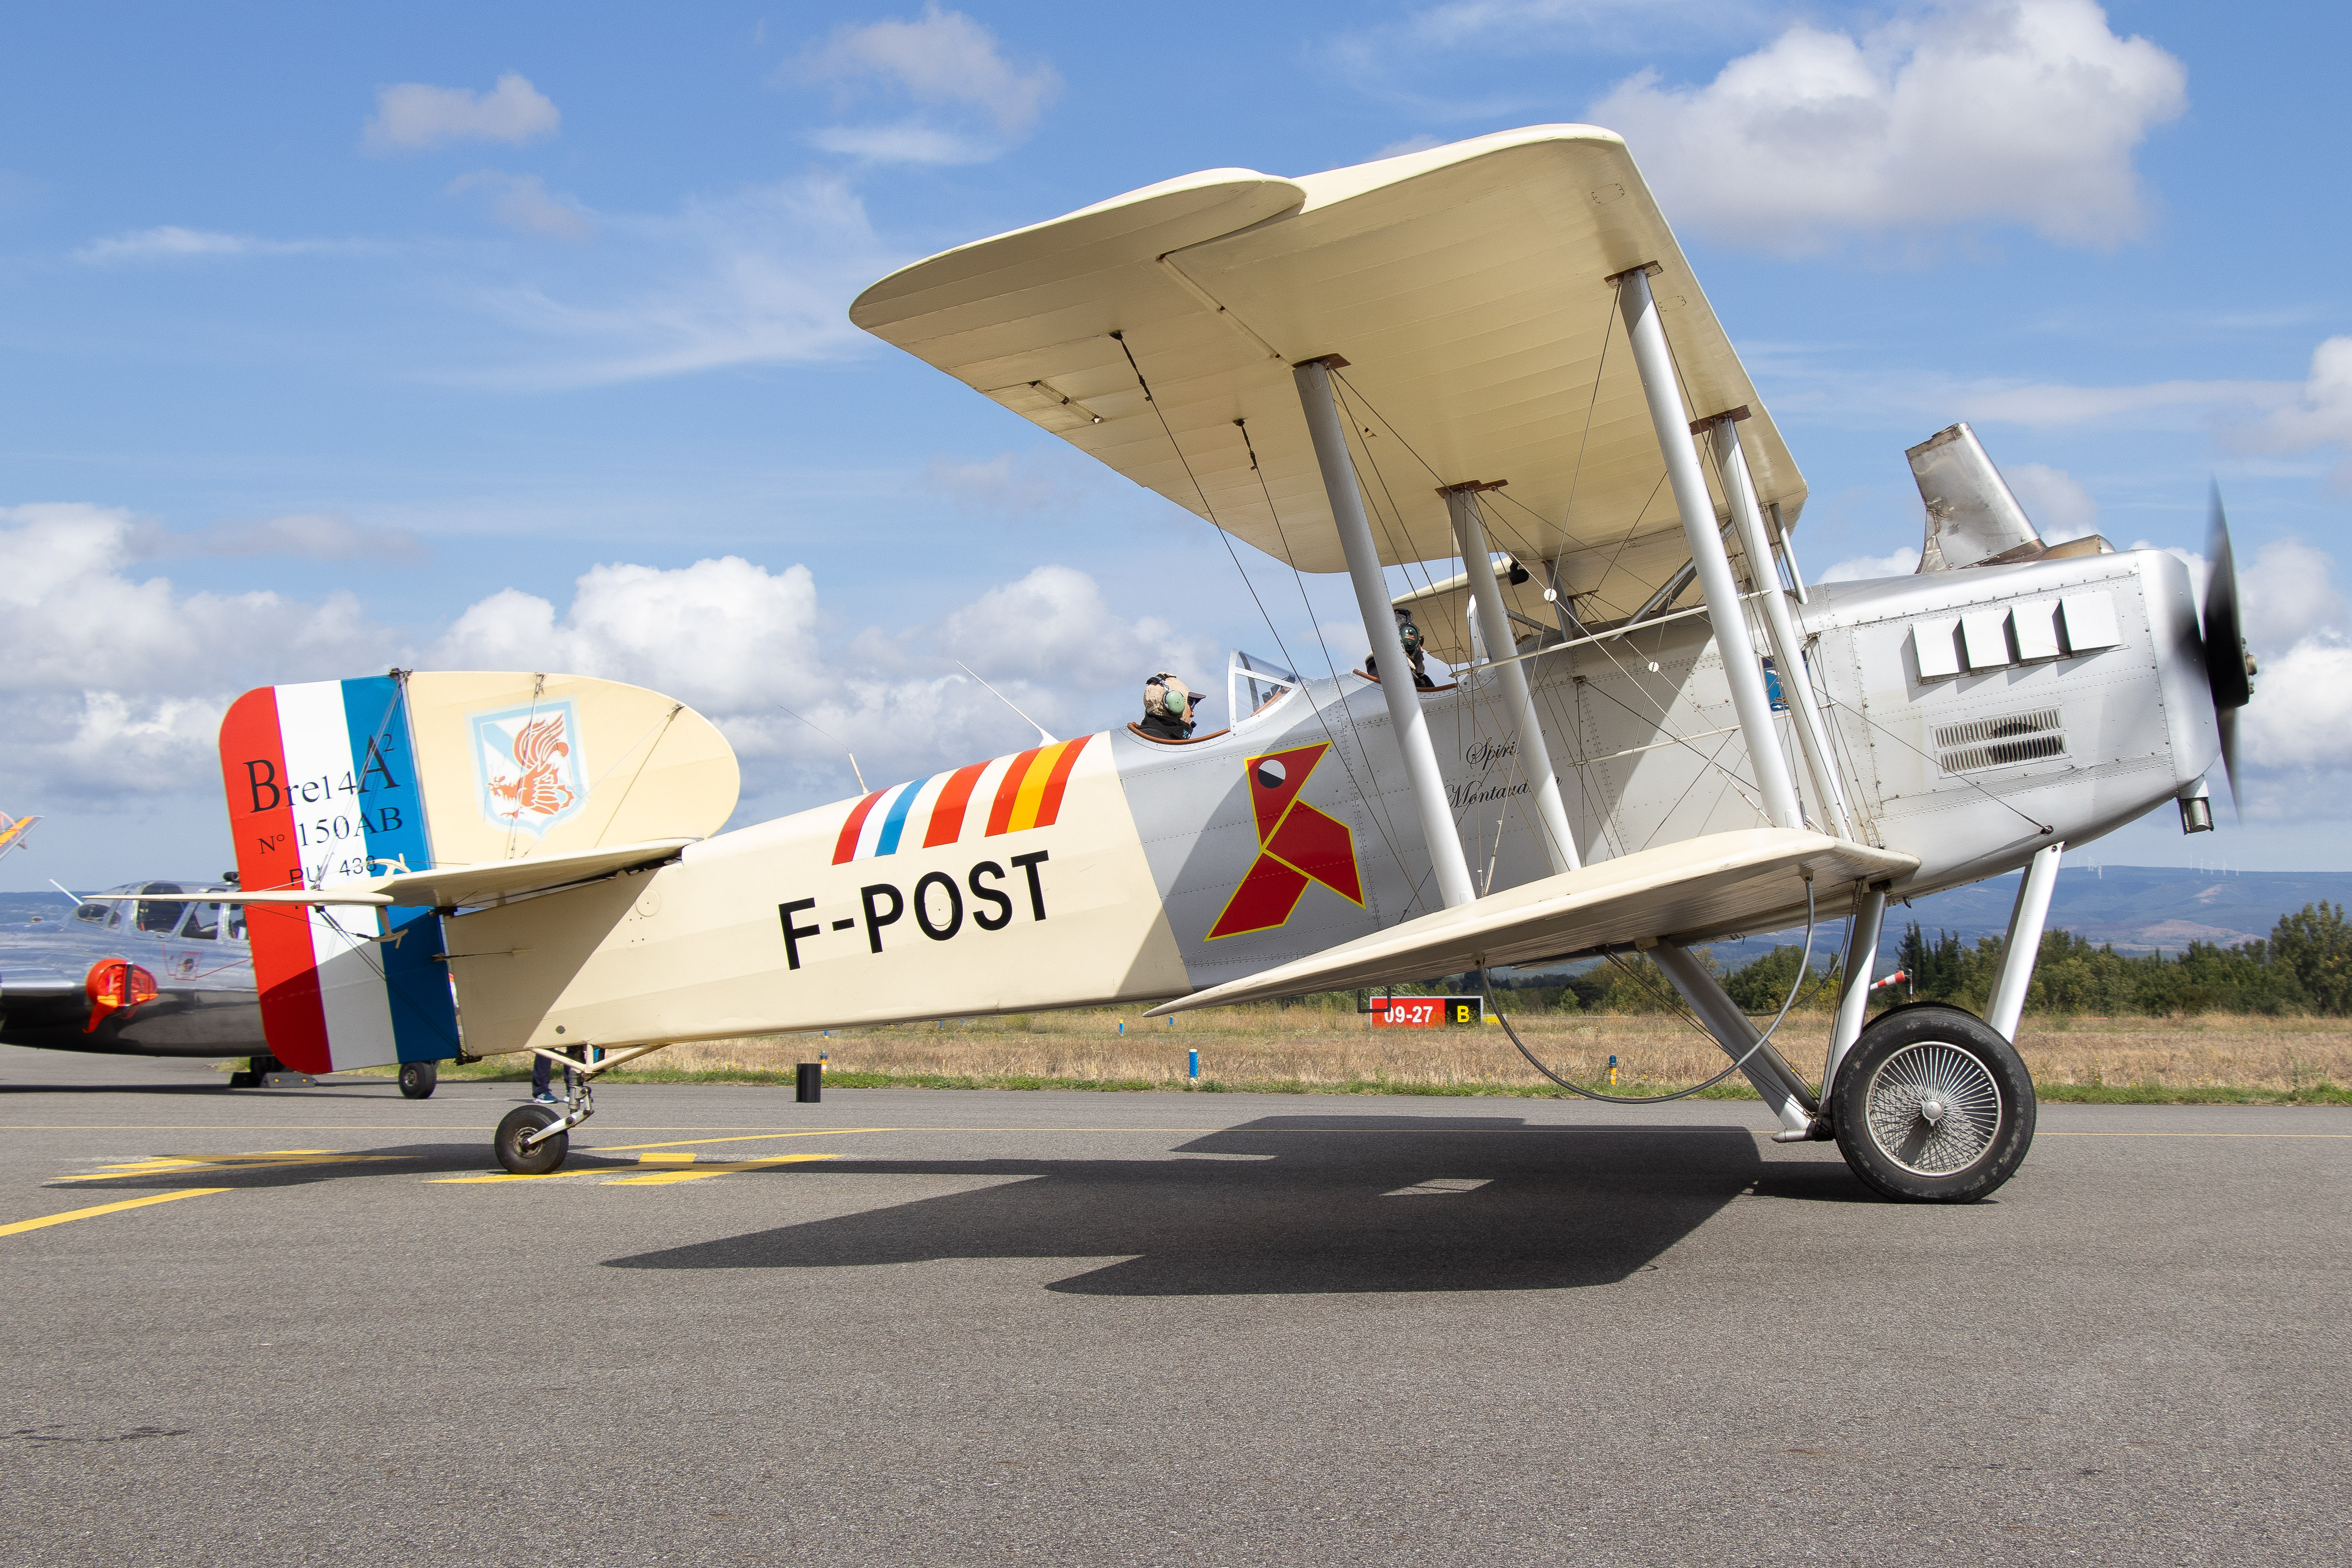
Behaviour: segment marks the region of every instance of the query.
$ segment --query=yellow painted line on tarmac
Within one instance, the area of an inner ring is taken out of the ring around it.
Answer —
[[[415,1155],[353,1154],[327,1150],[285,1150],[256,1154],[185,1156],[162,1156],[118,1165],[96,1173],[54,1178],[58,1183],[102,1181],[182,1171],[215,1170],[241,1171],[414,1159]]]
[[[698,1162],[693,1154],[654,1154],[642,1155],[637,1165],[640,1173],[611,1178],[612,1170],[631,1168],[624,1164],[586,1164],[573,1169],[534,1175],[497,1174],[449,1178],[429,1178],[427,1185],[483,1185],[606,1176],[600,1185],[667,1186],[729,1174],[767,1169],[788,1165],[827,1160],[837,1157],[828,1154],[787,1155],[737,1162]]]
[[[582,1170],[531,1174],[503,1173],[458,1178],[431,1178],[431,1185],[458,1185],[541,1181],[562,1179],[567,1176],[582,1175],[595,1167],[585,1167]]]
[[[734,1172],[754,1171],[792,1164],[827,1160],[836,1157],[830,1154],[784,1155],[749,1161],[698,1165],[691,1168],[673,1168],[648,1175],[635,1176],[608,1180],[598,1185],[660,1186],[674,1185]]]
[[[0,1236],[13,1235],[77,1220],[170,1202],[184,1198],[232,1190],[219,1187],[202,1187],[171,1191],[7,1224],[0,1226]]]
[[[931,1129],[909,1129],[887,1127],[866,1127],[863,1128],[821,1129],[759,1134],[730,1137],[669,1140],[664,1143],[632,1145],[603,1145],[582,1152],[602,1154],[676,1147],[687,1144],[702,1145],[751,1141],[764,1141],[772,1138],[851,1134]]]

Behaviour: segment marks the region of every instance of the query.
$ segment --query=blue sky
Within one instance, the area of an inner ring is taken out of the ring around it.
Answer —
[[[965,661],[1062,734],[1123,721],[1149,669],[1213,670],[1224,646],[1270,643],[1207,528],[845,323],[854,292],[903,261],[1197,168],[1237,164],[1289,175],[1520,124],[1590,119],[1624,131],[1812,486],[1799,549],[1811,573],[1916,548],[1919,509],[1902,449],[1956,419],[1970,419],[2044,528],[2200,549],[2208,477],[2225,487],[2267,674],[2248,721],[2248,825],[2187,841],[2167,812],[2090,852],[2112,862],[2352,866],[2352,831],[2334,783],[2352,757],[2352,642],[2333,580],[2352,503],[2352,247],[2334,108],[2352,27],[2339,10],[2016,1],[1881,7],[1464,0],[1449,5],[1132,7],[404,7],[374,15],[273,5],[16,9],[0,48],[0,532],[10,561],[0,807],[50,819],[0,881],[80,885],[228,863],[211,738],[225,703],[249,685],[366,673],[390,663],[578,668],[672,690],[722,722],[746,764],[745,821],[852,792],[840,751],[778,703],[845,740],[876,784],[1013,746],[1024,728],[955,669]],[[1338,579],[1317,585],[1318,613],[1348,618]]]

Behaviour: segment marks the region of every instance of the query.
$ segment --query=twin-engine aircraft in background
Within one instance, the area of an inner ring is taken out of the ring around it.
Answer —
[[[1348,572],[1377,671],[1234,655],[1225,728],[1172,741],[1131,727],[1048,744],[730,833],[735,758],[702,717],[656,693],[575,675],[418,673],[247,693],[222,727],[223,765],[271,1050],[305,1069],[531,1051],[567,1061],[581,1084],[566,1113],[526,1105],[497,1134],[508,1169],[555,1169],[596,1073],[670,1041],[993,1011],[1155,1000],[1160,1011],[1603,953],[1646,953],[1780,1120],[1780,1139],[1833,1138],[1862,1179],[1892,1197],[1955,1201],[1990,1192],[2024,1159],[2034,1124],[2033,1085],[2011,1045],[2060,854],[2177,799],[2190,831],[2210,825],[2204,779],[2250,687],[2224,549],[2201,623],[2186,569],[2165,552],[2043,543],[1965,426],[1912,451],[1930,523],[1918,574],[1808,588],[1790,550],[1805,483],[1618,136],[1552,125],[1295,179],[1223,169],[1170,181],[904,268],[857,299],[852,319],[1298,572]],[[2023,868],[2027,870],[1989,1017],[1914,1006],[1863,1022],[1885,904]],[[1821,1082],[1798,1074],[1687,949],[1713,936],[1845,921],[1843,987]],[[1432,690],[1406,679],[1400,607],[1460,669]]]
[[[243,906],[234,881],[184,878],[134,882],[83,896],[62,920],[39,917],[0,928],[0,1044],[85,1053],[206,1058],[248,1056],[252,1061],[227,1080],[229,1088],[262,1087],[278,1063],[268,1054]],[[411,1099],[430,1097],[438,1079],[435,1061],[404,1062],[397,1077],[402,1093]]]

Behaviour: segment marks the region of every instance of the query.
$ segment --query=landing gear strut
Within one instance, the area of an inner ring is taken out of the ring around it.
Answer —
[[[592,1081],[601,1073],[664,1048],[661,1043],[609,1051],[587,1045],[572,1047],[566,1052],[534,1047],[532,1053],[563,1068],[565,1113],[559,1113],[553,1107],[537,1103],[521,1106],[504,1116],[494,1137],[494,1148],[500,1165],[512,1175],[549,1175],[560,1168],[568,1154],[568,1132],[593,1114]]]

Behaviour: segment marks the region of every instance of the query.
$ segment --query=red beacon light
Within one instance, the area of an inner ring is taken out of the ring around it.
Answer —
[[[157,983],[150,971],[126,960],[111,959],[94,964],[86,977],[86,990],[93,1008],[84,1033],[93,1032],[105,1019],[118,1011],[127,1011],[153,999],[158,994]]]

